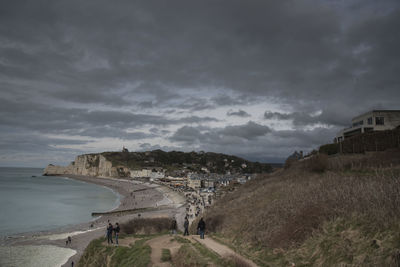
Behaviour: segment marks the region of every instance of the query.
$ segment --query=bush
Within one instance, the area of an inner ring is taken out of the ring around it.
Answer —
[[[339,153],[339,144],[335,143],[331,144],[328,144],[320,146],[319,151],[320,153],[328,155],[333,155]]]
[[[304,161],[304,166],[307,171],[315,172],[319,173],[323,172],[328,169],[329,164],[328,160],[328,156],[324,154],[320,154],[315,156],[314,156]]]
[[[163,248],[162,251],[161,261],[164,262],[171,261],[171,253],[169,249],[167,249]]]
[[[151,234],[163,232],[169,230],[172,222],[170,218],[142,218],[140,219],[134,219],[123,224],[121,224],[121,232],[128,234],[139,234],[137,233]]]

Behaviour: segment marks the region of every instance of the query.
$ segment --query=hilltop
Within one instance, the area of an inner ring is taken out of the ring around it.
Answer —
[[[269,164],[256,162],[252,162],[236,156],[210,152],[187,152],[175,151],[167,152],[160,150],[152,150],[154,151],[140,152],[105,152],[101,153],[107,160],[111,161],[113,166],[124,166],[131,169],[152,168],[159,167],[170,171],[186,169],[190,171],[201,172],[206,168],[208,172],[213,173],[224,174],[228,172],[233,173],[263,173],[270,172],[272,168]]]

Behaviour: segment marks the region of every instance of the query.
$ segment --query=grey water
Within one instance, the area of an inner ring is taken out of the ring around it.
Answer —
[[[119,202],[119,195],[107,188],[100,186],[62,177],[42,176],[43,169],[35,168],[0,168],[0,237],[10,236],[29,232],[48,231],[67,226],[87,222],[93,220],[91,213],[94,211],[108,211],[118,206]]]

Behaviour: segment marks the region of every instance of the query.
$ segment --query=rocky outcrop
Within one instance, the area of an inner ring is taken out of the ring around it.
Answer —
[[[86,154],[84,155],[80,155],[76,157],[74,162],[73,162],[67,166],[56,166],[51,164],[46,167],[44,171],[43,175],[49,176],[54,175],[64,175],[68,174],[77,175],[91,176],[102,177],[129,177],[130,173],[130,170],[124,166],[113,166],[111,162],[106,159],[103,155],[99,154]]]

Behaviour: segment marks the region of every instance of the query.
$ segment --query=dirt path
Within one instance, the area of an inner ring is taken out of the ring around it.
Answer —
[[[171,262],[163,262],[161,261],[162,253],[162,249],[169,249],[171,253],[171,255],[173,255],[178,251],[182,244],[178,243],[177,241],[173,240],[174,237],[170,235],[162,235],[164,236],[157,237],[150,240],[146,243],[151,247],[152,250],[151,255],[151,266],[163,267],[167,267],[171,266]]]
[[[207,237],[204,239],[200,239],[199,236],[189,236],[188,238],[192,240],[194,240],[200,243],[209,249],[215,252],[219,255],[224,258],[227,258],[232,257],[240,259],[240,260],[245,262],[250,266],[255,267],[259,266],[255,264],[255,263],[248,259],[238,254],[234,251],[228,247],[217,242],[209,237]]]

